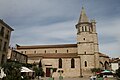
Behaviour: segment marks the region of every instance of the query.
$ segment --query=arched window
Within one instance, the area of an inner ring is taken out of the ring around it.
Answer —
[[[46,54],[46,49],[45,52]]]
[[[85,38],[82,39],[85,40]]]
[[[60,57],[59,62],[59,68],[62,68],[62,59]]]
[[[71,60],[71,68],[75,68],[75,61],[73,57]]]
[[[85,61],[85,67],[87,67],[87,61]]]

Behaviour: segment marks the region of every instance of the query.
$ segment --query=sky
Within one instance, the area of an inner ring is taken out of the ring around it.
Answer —
[[[120,0],[0,0],[0,19],[2,19],[14,29],[12,33],[10,42],[10,46],[15,46],[15,44],[23,45],[45,45],[64,44],[73,44],[77,43],[76,39],[76,35],[77,31],[75,27],[76,23],[77,24],[82,6],[84,6],[87,15],[89,19],[89,20],[94,19],[96,20],[97,24],[96,23],[98,36],[99,46],[99,52],[104,53],[110,56],[111,57],[119,57],[120,55],[120,29]]]

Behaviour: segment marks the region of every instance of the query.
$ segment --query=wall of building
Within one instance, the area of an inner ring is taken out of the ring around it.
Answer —
[[[16,51],[23,53],[24,54],[39,54],[52,53],[60,53],[58,54],[62,53],[60,54],[65,53],[77,53],[77,48],[46,48],[42,49],[21,49]]]
[[[59,59],[42,59],[42,63],[44,71],[46,72],[46,68],[57,68],[57,70],[54,74],[54,75],[52,76],[57,77],[59,76],[58,71],[59,70],[63,70],[64,71],[63,74],[64,77],[79,77],[80,75],[80,62],[79,64],[80,60],[79,58],[74,58],[75,62],[75,68],[71,68],[71,58],[61,58],[62,60],[62,68],[59,68],[59,61],[58,63]],[[48,65],[53,65],[51,66],[46,66]],[[74,74],[74,75],[73,76],[73,74]]]
[[[0,20],[0,64],[4,64],[2,63],[6,62],[8,49],[9,45],[10,35],[11,37],[11,31],[13,31],[13,29],[9,27],[8,26],[4,21]]]
[[[118,63],[111,63],[111,67],[113,71],[116,71],[119,67],[118,68]]]

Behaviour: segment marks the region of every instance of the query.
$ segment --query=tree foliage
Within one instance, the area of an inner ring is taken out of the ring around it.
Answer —
[[[99,68],[92,68],[91,71],[92,73],[96,74],[96,72],[100,72],[102,70]]]
[[[116,74],[120,79],[120,66],[119,69],[116,70]]]
[[[38,76],[44,76],[44,72],[42,68],[43,67],[40,67],[34,66],[33,70],[35,71],[35,75]]]
[[[4,71],[6,75],[6,79],[4,80],[21,80],[21,71],[20,73],[21,69],[21,64],[20,64],[13,62],[8,62],[2,65],[2,66],[4,69]]]

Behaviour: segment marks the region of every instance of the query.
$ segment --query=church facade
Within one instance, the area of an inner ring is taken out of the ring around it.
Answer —
[[[64,71],[62,75],[65,77],[74,77],[87,76],[91,76],[92,74],[91,69],[94,68],[109,69],[109,57],[104,54],[100,53],[99,51],[98,38],[96,30],[96,24],[95,20],[91,20],[90,22],[85,12],[84,8],[82,8],[79,20],[77,26],[76,24],[77,34],[77,43],[75,44],[67,44],[49,45],[45,45],[27,46],[22,46],[20,45],[16,47],[16,50],[22,53],[27,55],[28,57],[28,63],[34,64],[33,63],[39,64],[40,61],[42,64],[43,69],[46,77],[49,77],[51,73],[50,69],[52,68],[56,68],[57,70],[54,74],[54,77],[59,77],[58,70],[63,70]]]

